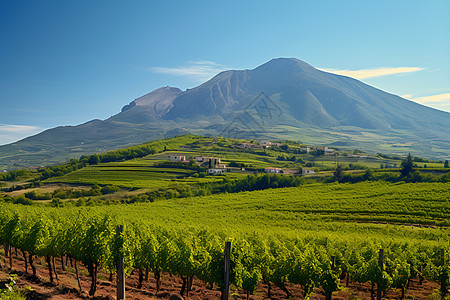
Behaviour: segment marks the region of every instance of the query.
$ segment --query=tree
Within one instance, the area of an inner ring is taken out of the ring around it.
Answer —
[[[323,156],[325,152],[324,149],[319,149],[311,151],[310,150],[310,154],[317,157],[319,156]]]
[[[342,179],[343,170],[341,165],[338,165],[335,170],[334,173],[333,173],[336,178],[338,182]]]
[[[101,161],[99,156],[96,154],[94,154],[89,157],[89,161],[88,161],[90,165],[95,165],[99,163],[101,162],[99,161]]]
[[[407,160],[402,161],[401,166],[402,167],[400,171],[402,176],[405,177],[409,175],[409,174],[413,172],[413,164],[411,154],[409,153],[406,159]]]
[[[444,164],[444,168],[449,168],[449,164],[448,160],[445,160]]]

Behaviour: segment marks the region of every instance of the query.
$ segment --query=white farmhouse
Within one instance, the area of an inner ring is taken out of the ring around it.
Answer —
[[[266,167],[265,170],[266,173],[281,173],[281,169],[279,168],[270,167]]]
[[[316,173],[312,170],[306,169],[302,169],[302,174],[313,174]]]
[[[260,144],[260,146],[262,146],[266,148],[273,146],[279,146],[277,147],[281,146],[281,143],[276,143],[264,140],[265,141],[261,141]]]
[[[169,160],[172,161],[186,161],[186,156],[182,155],[169,155]]]
[[[207,169],[207,175],[216,175],[225,173],[228,170],[225,168],[209,168],[211,169]]]

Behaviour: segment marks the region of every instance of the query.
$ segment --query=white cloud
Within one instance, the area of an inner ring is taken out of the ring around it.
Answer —
[[[220,72],[231,69],[212,61],[202,60],[200,61],[188,61],[183,65],[175,67],[153,67],[147,70],[157,73],[178,76],[187,77],[196,81],[204,82]],[[399,74],[405,74],[423,70],[425,68],[415,67],[387,67],[383,68],[352,70],[345,69],[341,70],[335,69],[317,68],[320,70],[340,75],[348,76],[353,78],[362,79]]]
[[[418,71],[423,70],[423,68],[417,67],[386,67],[384,68],[367,69],[357,70],[351,70],[343,69],[345,70],[330,69],[320,68],[319,70],[340,75],[348,76],[354,78],[359,79],[363,79],[384,76],[398,74],[410,73]]]
[[[210,61],[187,61],[184,65],[176,67],[152,67],[150,70],[157,73],[186,77],[201,82],[205,81],[209,79],[217,74],[222,71],[227,70],[226,67],[214,62]]]
[[[442,94],[434,95],[430,96],[420,97],[412,99],[413,101],[424,104],[425,103],[440,103],[445,102],[450,103],[450,93],[446,93]]]
[[[26,132],[35,131],[39,129],[38,127],[34,126],[18,125],[4,124],[0,124],[0,131],[16,133]]]
[[[412,101],[437,109],[445,111],[450,112],[450,93],[444,93],[442,94],[434,95],[415,98],[407,98]]]
[[[0,124],[0,145],[9,144],[29,136],[37,133],[41,131],[42,129],[38,127],[34,126],[19,125],[5,124]]]

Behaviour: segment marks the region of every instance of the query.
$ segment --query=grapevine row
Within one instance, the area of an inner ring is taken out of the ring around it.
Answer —
[[[450,271],[448,247],[445,251],[444,267],[440,265],[440,247],[435,247],[388,241],[377,243],[370,241],[351,241],[313,240],[300,237],[288,238],[281,236],[263,236],[259,234],[230,236],[222,232],[193,229],[171,229],[147,223],[145,219],[124,220],[94,210],[84,212],[80,210],[71,211],[55,210],[50,213],[5,204],[0,209],[0,244],[20,249],[35,274],[33,256],[45,257],[48,265],[50,280],[53,280],[52,263],[54,257],[68,256],[75,260],[85,265],[89,272],[92,282],[89,294],[94,295],[96,291],[97,274],[100,269],[114,274],[118,255],[123,256],[127,274],[134,270],[139,272],[139,283],[141,287],[145,270],[151,270],[155,275],[159,292],[161,272],[167,272],[181,277],[183,282],[181,294],[187,293],[194,277],[207,283],[223,286],[223,248],[225,241],[232,241],[231,262],[231,283],[251,294],[260,282],[267,284],[269,298],[273,284],[283,289],[289,298],[290,292],[286,283],[300,284],[305,297],[318,287],[323,288],[329,300],[332,292],[339,289],[339,279],[346,277],[361,283],[369,282],[385,291],[390,288],[400,288],[403,296],[411,278],[417,277],[443,283],[444,289],[448,282]],[[378,251],[381,247],[386,250],[383,269],[378,265]],[[117,236],[115,227],[119,224],[126,225],[123,234]]]

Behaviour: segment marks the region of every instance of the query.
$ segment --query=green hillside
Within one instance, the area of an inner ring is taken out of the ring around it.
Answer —
[[[400,181],[399,168],[403,159],[397,156],[371,155],[358,150],[348,150],[337,148],[329,148],[328,153],[323,146],[313,146],[291,141],[279,141],[268,147],[263,147],[256,141],[184,135],[176,138],[164,139],[126,148],[73,159],[65,164],[26,170],[19,170],[0,174],[0,187],[4,187],[0,196],[15,201],[23,195],[29,200],[50,200],[65,201],[90,200],[100,203],[104,200],[115,201],[152,201],[162,198],[185,197],[215,193],[232,192],[282,186],[297,186],[310,181],[333,182],[334,171],[338,165],[343,170],[341,182],[353,182],[369,180]],[[418,171],[413,179],[404,179],[408,181],[440,181],[447,171],[442,162],[426,160],[415,157],[412,162]],[[206,176],[207,167],[194,163],[195,157],[219,157],[227,172],[214,176]],[[261,181],[266,167],[279,168],[284,175],[271,176],[267,186]],[[189,162],[169,162],[170,155],[184,156]],[[309,173],[302,175],[302,170]]]
[[[178,276],[184,281],[191,276],[209,283],[222,284],[223,248],[224,241],[232,241],[232,288],[251,292],[257,288],[262,296],[262,284],[273,284],[290,295],[286,285],[298,285],[304,296],[320,289],[330,292],[338,290],[339,278],[351,278],[353,285],[374,282],[383,286],[383,290],[406,288],[408,281],[424,279],[437,283],[450,274],[448,266],[448,237],[450,233],[450,168],[445,168],[442,162],[413,157],[403,158],[381,154],[371,155],[358,150],[327,149],[290,141],[274,141],[267,149],[255,141],[187,135],[74,159],[64,164],[28,170],[17,170],[2,174],[0,198],[0,242],[38,256],[69,256],[84,263],[91,274],[115,272],[114,259],[120,251],[124,256],[127,272],[149,269],[158,277],[162,271]],[[227,171],[219,175],[207,175],[208,163],[195,162],[197,157],[219,157]],[[385,271],[380,271],[377,262],[379,248],[385,251]],[[265,167],[279,168],[281,174],[265,174]],[[444,269],[438,265],[441,248],[446,258]],[[119,237],[115,232],[117,225],[125,225],[125,233]],[[186,162],[170,161],[169,156],[185,156]],[[336,259],[336,267],[332,267],[331,259]],[[91,286],[95,293],[96,279]],[[117,248],[118,243],[123,243],[123,248]]]

